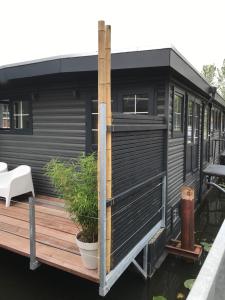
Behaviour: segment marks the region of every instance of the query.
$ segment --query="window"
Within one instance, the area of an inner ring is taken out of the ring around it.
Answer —
[[[205,108],[204,117],[204,140],[207,140],[208,138],[208,110],[209,109]]]
[[[173,136],[182,136],[183,134],[183,119],[184,101],[184,95],[176,91],[174,92],[173,105],[173,129],[172,127],[173,132]]]
[[[0,100],[0,129],[1,133],[5,132],[10,133],[31,133],[32,131],[32,127],[31,106],[31,102],[27,100],[17,99],[19,100],[9,99],[2,99],[4,100]]]
[[[197,168],[198,170],[199,155],[200,137],[200,105],[196,103],[195,102],[194,111],[194,128],[193,145],[193,170],[194,172]]]
[[[197,100],[193,97],[189,95],[188,98],[186,121],[186,173],[197,171],[199,162],[200,138],[200,119],[201,107]]]
[[[122,101],[122,107],[123,113],[128,114],[148,114],[149,112],[149,99],[147,94],[127,94],[129,95],[124,95]]]
[[[29,119],[30,116],[29,111],[29,105],[28,101],[15,101],[13,104],[13,109],[14,127],[16,129],[28,129],[30,124]]]
[[[204,116],[204,126],[203,143],[203,162],[208,161],[209,141],[209,118],[208,107],[205,107]]]
[[[192,142],[193,126],[193,103],[192,101],[188,101],[188,117],[186,118],[188,118],[187,122],[188,120],[187,129],[187,144],[191,144]]]
[[[10,113],[9,100],[2,100],[0,103],[0,128],[3,129],[9,129],[10,127]]]

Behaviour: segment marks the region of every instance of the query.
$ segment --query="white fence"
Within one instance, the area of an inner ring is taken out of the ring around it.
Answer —
[[[188,296],[187,300],[220,300],[225,299],[225,221],[224,221],[219,231],[210,251],[204,263],[194,284]]]

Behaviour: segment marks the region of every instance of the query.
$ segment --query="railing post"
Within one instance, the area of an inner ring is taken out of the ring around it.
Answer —
[[[39,267],[40,263],[37,261],[36,256],[36,241],[35,222],[35,200],[32,195],[30,198],[29,196],[29,220],[30,238],[30,269],[33,270],[37,269]]]

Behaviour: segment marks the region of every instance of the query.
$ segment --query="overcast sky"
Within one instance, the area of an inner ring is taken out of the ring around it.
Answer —
[[[112,51],[127,50],[148,49],[159,47],[175,46],[199,71],[203,64],[214,63],[220,66],[225,56],[225,0],[219,0],[134,0],[36,0],[0,0],[0,26],[1,30],[0,57],[0,65],[53,56],[91,52],[97,51],[97,20],[102,19],[112,26]]]

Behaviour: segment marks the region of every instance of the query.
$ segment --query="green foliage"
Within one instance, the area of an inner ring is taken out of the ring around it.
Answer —
[[[225,97],[225,59],[223,60],[223,64],[221,68],[222,69],[218,69],[218,90],[221,94],[223,97],[224,99]]]
[[[189,279],[185,281],[184,284],[185,288],[189,289],[190,291],[195,281],[195,279]]]
[[[166,300],[168,299],[163,296],[153,296],[153,300]]]
[[[222,68],[217,68],[215,65],[215,64],[204,65],[202,69],[201,73],[206,80],[207,80],[209,84],[217,87],[217,90],[225,100],[225,58],[221,67]]]
[[[202,245],[205,252],[209,252],[212,246],[212,243],[203,242],[199,243]]]
[[[50,179],[59,194],[66,202],[66,208],[70,214],[72,220],[79,223],[82,228],[82,240],[88,242],[94,242],[97,240],[98,226],[98,200],[97,187],[97,162],[94,154],[86,156],[83,154],[77,159],[66,163],[56,159],[51,160],[45,167],[45,173]]]
[[[217,70],[216,66],[214,64],[210,64],[208,65],[204,65],[202,69],[202,72],[201,73],[208,82],[209,84],[214,85],[215,83],[216,72]]]

